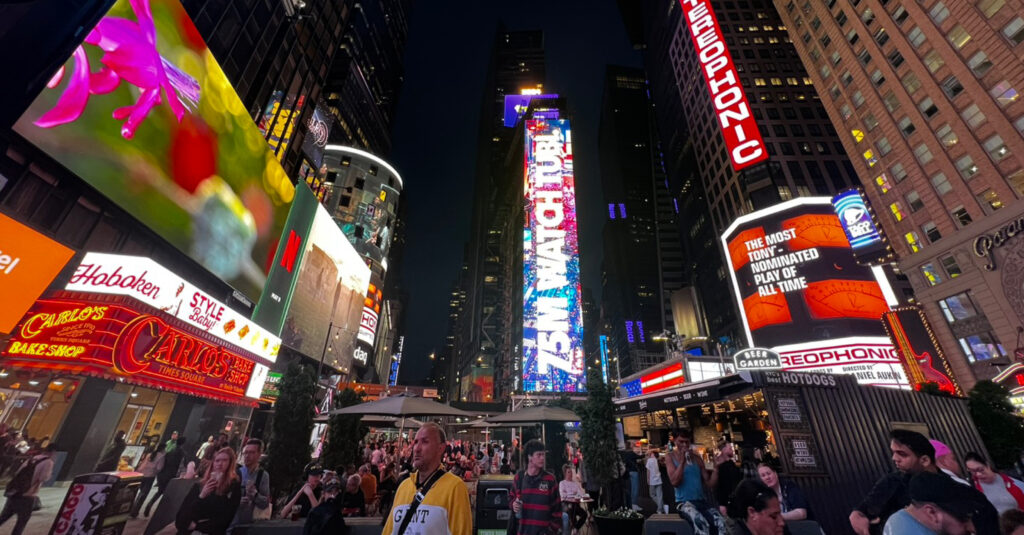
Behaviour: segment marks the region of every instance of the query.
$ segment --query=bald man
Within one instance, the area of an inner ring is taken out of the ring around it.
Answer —
[[[443,470],[441,463],[446,444],[445,431],[438,424],[430,422],[423,425],[415,435],[413,446],[413,465],[415,472],[401,483],[396,492],[394,504],[382,533],[386,535],[432,535],[437,534],[460,535],[472,535],[472,516],[467,488],[461,479]]]

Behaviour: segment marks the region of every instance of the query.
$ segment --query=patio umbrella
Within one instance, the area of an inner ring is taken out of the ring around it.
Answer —
[[[432,400],[403,394],[390,396],[376,400],[329,411],[328,415],[341,414],[358,414],[402,417],[413,416],[445,416],[472,417],[474,414]],[[399,433],[400,438],[404,430],[404,418]]]
[[[540,405],[526,408],[486,418],[485,421],[494,424],[511,424],[511,426],[520,426],[524,424],[532,424],[548,422],[575,422],[580,421],[580,417],[573,411],[565,408]],[[542,441],[546,442],[546,432],[542,424]]]

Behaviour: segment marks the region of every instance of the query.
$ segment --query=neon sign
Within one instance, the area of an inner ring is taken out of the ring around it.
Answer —
[[[527,392],[576,392],[585,390],[580,276],[571,132],[569,121],[565,119],[546,120],[530,119],[525,122],[525,226],[524,230],[523,389]]]
[[[872,219],[871,214],[860,192],[856,190],[849,190],[838,195],[833,198],[834,209],[846,234],[852,248],[857,249],[882,242],[881,236]]]
[[[734,170],[738,171],[764,160],[769,156],[759,131],[730,54],[726,46],[719,26],[713,11],[710,0],[680,0],[684,17],[695,47],[703,76],[706,82]]]
[[[246,397],[258,398],[269,369],[233,349],[188,332],[153,314],[146,313],[124,304],[106,303],[100,304],[71,300],[38,300],[2,354],[25,366],[51,369],[90,370],[103,374],[133,378],[144,384],[175,389],[225,400],[237,401]]]

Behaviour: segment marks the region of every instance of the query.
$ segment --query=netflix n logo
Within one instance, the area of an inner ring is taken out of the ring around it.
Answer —
[[[302,239],[293,229],[289,235],[284,251],[281,258],[281,266],[290,273],[293,271],[300,248]]]

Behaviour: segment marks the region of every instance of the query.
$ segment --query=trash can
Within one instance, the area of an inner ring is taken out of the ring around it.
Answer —
[[[121,535],[142,480],[142,474],[131,472],[106,472],[87,474],[76,477],[72,482],[50,530],[49,535]]]
[[[477,486],[476,509],[476,535],[505,535],[511,513],[510,493],[513,486],[513,475],[482,475],[478,481]]]

